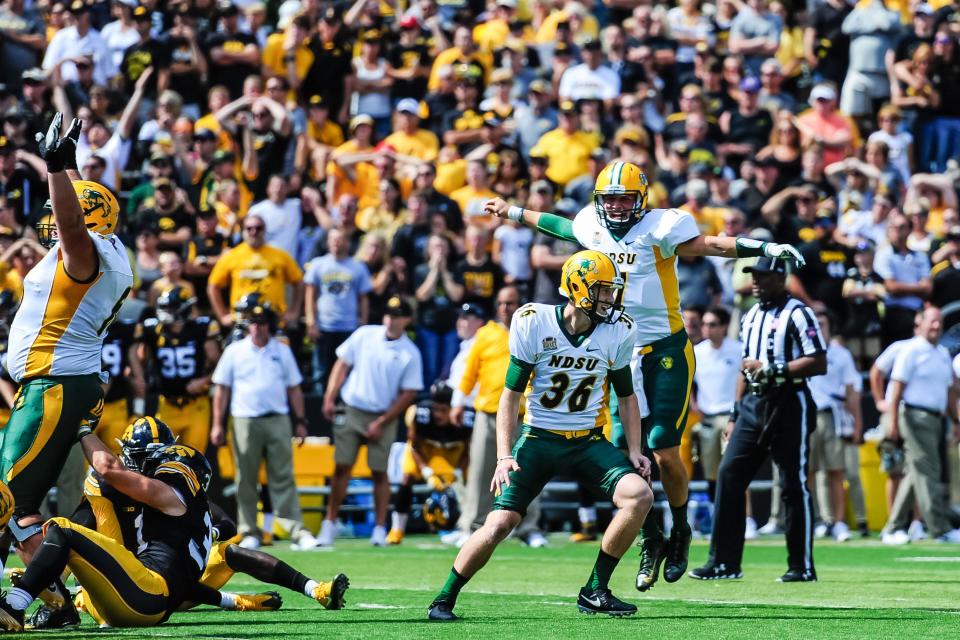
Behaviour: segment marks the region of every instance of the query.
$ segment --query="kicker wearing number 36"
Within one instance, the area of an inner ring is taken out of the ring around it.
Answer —
[[[646,518],[641,536],[641,555],[636,587],[644,592],[655,584],[662,563],[665,581],[675,582],[685,574],[691,534],[686,522],[688,476],[680,456],[680,442],[687,418],[695,366],[693,348],[685,332],[681,313],[676,256],[720,256],[729,258],[759,256],[795,261],[801,267],[804,259],[791,245],[760,242],[755,240],[701,235],[693,216],[680,209],[647,209],[648,181],[637,165],[616,160],[601,171],[596,180],[593,205],[583,208],[572,221],[553,214],[521,209],[496,198],[485,203],[485,213],[521,222],[553,237],[578,243],[585,248],[608,254],[620,269],[624,280],[623,307],[637,324],[636,340],[631,361],[634,387],[641,403],[644,435],[658,465],[675,524],[670,540],[666,542],[655,517]],[[614,445],[623,446],[622,438],[614,438]],[[620,420],[619,412],[614,413],[614,427]]]

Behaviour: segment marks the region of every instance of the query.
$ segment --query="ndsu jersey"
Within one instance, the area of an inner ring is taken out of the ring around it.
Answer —
[[[90,503],[96,520],[96,530],[100,533],[120,542],[128,549],[136,553],[143,542],[138,533],[142,525],[143,505],[124,494],[105,481],[92,468],[88,471],[84,484],[84,495]]]
[[[577,240],[584,248],[600,251],[610,256],[617,265],[626,283],[623,299],[625,310],[637,323],[637,344],[645,346],[679,331],[684,327],[680,306],[676,246],[701,234],[693,217],[687,212],[677,209],[654,209],[649,211],[619,241],[599,222],[595,208],[591,205],[581,210],[571,224]]]
[[[173,488],[178,494],[186,507],[186,513],[180,516],[170,516],[145,505],[138,530],[140,543],[137,555],[144,565],[160,574],[166,579],[172,603],[176,606],[182,599],[186,589],[198,581],[204,571],[212,544],[212,523],[206,494],[193,471],[181,462],[169,461],[158,466],[152,476]]]
[[[102,371],[108,375],[110,380],[110,386],[104,399],[107,403],[124,399],[129,396],[129,386],[126,378],[123,374],[129,364],[128,352],[131,347],[142,338],[142,328],[140,324],[130,321],[118,320],[109,327],[101,349]]]
[[[219,337],[219,324],[207,317],[199,318],[186,320],[182,329],[179,333],[174,334],[169,325],[160,324],[156,319],[149,319],[144,322],[144,343],[153,352],[158,380],[160,394],[167,397],[180,397],[188,395],[186,387],[190,380],[203,375],[207,370],[205,343],[208,339]]]
[[[462,427],[452,423],[445,425],[437,425],[433,418],[432,401],[425,400],[417,403],[414,418],[414,423],[417,436],[431,442],[441,444],[447,444],[467,441],[470,436],[470,432],[466,426]]]
[[[104,237],[89,231],[99,258],[99,271],[90,281],[83,283],[73,280],[67,273],[56,244],[24,278],[24,296],[10,329],[8,367],[12,378],[17,381],[43,376],[65,376],[95,374],[101,372],[101,347],[105,335],[133,284],[133,276],[125,246],[114,236]]]
[[[629,366],[636,339],[636,329],[633,321],[626,313],[614,324],[598,323],[589,334],[572,341],[561,324],[563,306],[530,303],[518,309],[511,324],[509,334],[509,350],[512,357],[534,366],[527,392],[525,423],[533,427],[554,430],[581,430],[602,426],[602,416],[609,399],[608,372]]]

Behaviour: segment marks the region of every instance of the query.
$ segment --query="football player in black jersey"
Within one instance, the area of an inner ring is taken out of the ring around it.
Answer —
[[[455,480],[455,469],[465,472],[468,465],[468,443],[470,431],[453,423],[450,419],[450,405],[453,391],[443,380],[432,385],[430,398],[408,408],[405,418],[408,429],[408,439],[402,461],[403,481],[396,494],[391,528],[387,537],[388,544],[396,545],[402,542],[412,504],[414,483],[424,481],[431,482],[438,497],[430,499],[438,503],[453,500],[451,486]],[[436,521],[436,512],[425,516],[433,527],[444,528],[455,524]]]
[[[100,439],[116,453],[119,449],[118,441],[129,423],[131,408],[128,404],[128,397],[134,397],[133,415],[140,415],[144,413],[144,398],[146,391],[145,381],[142,364],[136,354],[142,338],[143,327],[140,323],[117,319],[108,329],[102,348],[102,369],[109,377],[105,391],[103,412],[95,432]]]
[[[157,417],[167,423],[180,442],[204,452],[208,444],[211,416],[211,403],[208,393],[211,375],[220,356],[219,323],[206,316],[191,318],[196,299],[184,288],[177,286],[162,292],[157,301],[157,318],[144,321],[142,361],[150,363],[158,381],[160,394]]]
[[[243,549],[236,544],[239,539],[236,526],[222,509],[211,503],[210,508],[214,537],[214,542],[207,560],[207,566],[197,586],[188,593],[184,607],[196,604],[206,604],[233,610],[275,610],[281,606],[280,596],[274,592],[250,595],[229,593],[219,591],[238,571],[266,583],[282,586],[310,597],[329,609],[341,609],[344,604],[344,595],[349,585],[347,577],[340,573],[330,581],[314,581],[281,560],[260,551]],[[104,481],[91,469],[85,488],[86,504],[73,515],[71,519],[121,542],[129,549],[136,549],[138,545],[136,522],[142,507]],[[131,422],[121,439],[121,460],[129,469],[140,470],[153,451],[174,441],[174,436],[168,426],[159,420],[148,416]],[[86,593],[79,598],[78,605],[99,622],[103,622],[96,605]]]
[[[134,553],[107,536],[62,517],[53,518],[44,525],[44,539],[19,582],[0,602],[5,615],[0,618],[10,631],[23,625],[23,612],[37,596],[69,567],[91,598],[98,603],[98,610],[105,623],[111,626],[153,626],[164,621],[177,609],[205,569],[207,556],[212,545],[212,524],[205,490],[213,473],[202,454],[187,446],[176,444],[159,448],[147,458],[142,473],[128,469],[88,428],[80,433],[83,450],[92,467],[103,480],[122,493],[143,505],[137,524],[138,551]]]

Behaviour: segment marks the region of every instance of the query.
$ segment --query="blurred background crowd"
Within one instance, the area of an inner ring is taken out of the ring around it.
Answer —
[[[211,341],[223,344],[237,320],[235,307],[250,293],[269,304],[303,374],[310,433],[328,435],[331,413],[319,407],[340,346],[360,325],[381,323],[397,296],[412,318],[408,327],[421,359],[421,392],[440,379],[460,390],[454,360],[484,321],[496,322],[522,301],[559,302],[556,274],[576,247],[482,214],[482,203],[496,195],[520,206],[572,216],[593,204],[593,180],[612,159],[634,162],[648,175],[651,207],[683,207],[706,233],[797,244],[808,266],[789,278],[790,293],[820,310],[864,377],[883,347],[914,335],[916,313],[929,303],[943,310],[936,337],[955,353],[960,347],[960,167],[960,2],[901,0],[717,1],[555,0],[358,0],[354,2],[221,0],[0,0],[0,304],[9,314],[20,295],[22,278],[43,252],[31,227],[45,215],[46,179],[33,139],[57,110],[84,120],[78,162],[83,176],[114,189],[124,207],[119,234],[131,251],[137,285],[120,317],[133,324],[153,315],[158,298],[177,286],[194,314],[212,318]],[[690,338],[703,341],[705,312],[735,340],[740,313],[754,303],[742,262],[684,257],[677,268]],[[143,350],[125,348],[108,363],[133,383],[123,397],[155,397],[158,374],[138,362]],[[218,347],[208,350],[206,380],[188,393],[205,395]],[[472,401],[454,393],[455,422]]]

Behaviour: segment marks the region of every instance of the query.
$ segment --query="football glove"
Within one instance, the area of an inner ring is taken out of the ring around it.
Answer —
[[[39,154],[46,164],[49,172],[53,173],[62,172],[66,167],[76,168],[76,154],[77,144],[82,122],[78,119],[74,119],[65,137],[61,139],[60,134],[63,118],[62,113],[58,112],[54,117],[45,135],[39,132],[35,136],[38,146]]]
[[[763,251],[765,256],[777,259],[790,260],[792,259],[799,268],[805,267],[805,261],[801,254],[792,245],[788,244],[766,243],[763,247]]]

